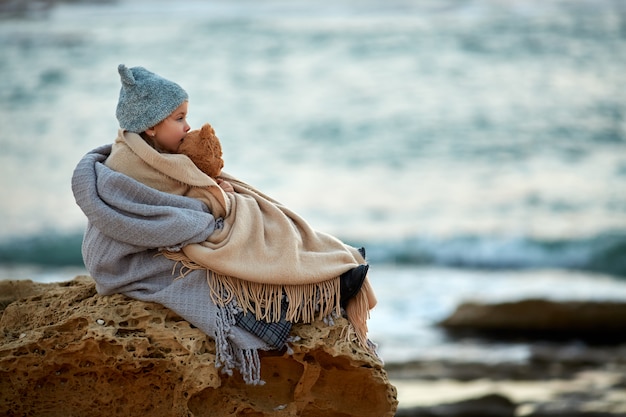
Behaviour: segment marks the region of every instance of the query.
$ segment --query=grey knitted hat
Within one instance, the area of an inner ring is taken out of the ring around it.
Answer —
[[[116,111],[116,115],[121,128],[131,132],[140,133],[156,125],[167,117],[188,98],[187,92],[179,85],[141,67],[128,68],[121,63],[118,67],[122,85]]]

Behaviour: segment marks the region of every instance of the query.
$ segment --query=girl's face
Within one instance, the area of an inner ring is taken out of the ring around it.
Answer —
[[[165,119],[155,126],[145,131],[148,136],[153,139],[158,146],[164,150],[172,153],[176,153],[180,144],[190,129],[186,119],[188,106],[188,102],[186,100]]]

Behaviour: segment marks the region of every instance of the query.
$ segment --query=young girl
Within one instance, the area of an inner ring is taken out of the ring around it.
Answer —
[[[78,166],[73,179],[74,194],[89,221],[83,248],[85,263],[102,293],[123,292],[140,299],[154,299],[154,293],[136,292],[150,282],[159,281],[158,291],[170,304],[162,303],[175,310],[169,298],[177,296],[171,284],[166,283],[164,265],[168,264],[171,283],[178,285],[192,277],[196,307],[213,302],[210,307],[216,309],[216,323],[207,323],[210,332],[228,353],[221,364],[225,369],[244,366],[242,356],[250,356],[258,363],[249,343],[243,343],[243,349],[228,347],[229,324],[235,324],[260,336],[272,347],[283,347],[290,321],[309,321],[337,310],[339,305],[346,308],[361,343],[365,343],[365,317],[376,302],[366,278],[367,269],[363,254],[332,237],[314,230],[302,219],[275,201],[234,178],[213,180],[195,167],[188,157],[176,153],[190,127],[187,122],[188,95],[180,86],[141,67],[130,68],[120,65],[118,69],[122,83],[116,114],[121,128],[112,147],[101,148],[87,155]],[[171,280],[172,265],[177,260],[189,268],[185,273],[185,280]],[[119,260],[148,272],[133,280],[132,269],[119,270]],[[125,183],[118,191],[107,182],[110,177]],[[197,293],[199,274],[204,271],[205,287]],[[177,311],[192,323],[196,317]],[[356,301],[348,303],[350,299],[360,300],[360,311],[355,310]],[[149,261],[146,255],[162,254]],[[200,302],[199,293],[210,296]],[[182,297],[189,295],[187,290],[177,294]],[[105,249],[112,259],[101,255]],[[220,325],[220,318],[230,317]]]

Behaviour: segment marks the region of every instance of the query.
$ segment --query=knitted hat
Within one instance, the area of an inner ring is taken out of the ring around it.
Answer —
[[[121,128],[131,132],[140,133],[156,125],[165,119],[188,98],[187,92],[179,85],[141,67],[128,68],[121,63],[118,67],[122,85],[116,111],[116,115]]]

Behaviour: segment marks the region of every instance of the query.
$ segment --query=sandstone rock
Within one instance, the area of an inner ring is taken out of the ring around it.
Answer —
[[[453,314],[439,324],[450,331],[472,330],[498,337],[515,336],[541,337],[550,339],[569,338],[577,338],[592,341],[618,343],[626,340],[626,303],[595,301],[555,301],[535,299],[495,304],[462,303]]]
[[[294,334],[302,339],[292,344],[293,355],[283,352],[264,352],[261,357],[263,386],[247,386],[238,374],[228,377],[214,368],[214,344],[212,339],[163,306],[129,299],[123,295],[99,296],[90,277],[78,277],[71,282],[59,284],[3,284],[3,302],[7,305],[0,319],[0,415],[91,416],[253,416],[299,416],[376,417],[393,416],[397,407],[396,390],[390,383],[380,361],[370,353],[345,340],[346,321],[340,318],[332,328],[320,323],[294,326]],[[29,296],[8,304],[23,295]],[[20,290],[11,294],[11,288]]]
[[[35,283],[30,280],[7,280],[3,281],[0,281],[0,315],[8,305],[16,300],[40,294],[46,291],[50,288],[50,284]]]

